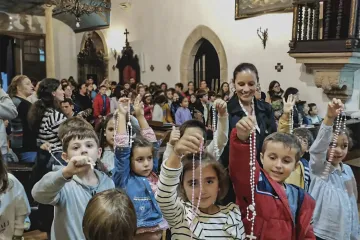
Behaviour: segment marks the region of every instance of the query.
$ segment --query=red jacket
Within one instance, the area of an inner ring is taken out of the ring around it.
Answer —
[[[290,185],[291,189],[293,189],[297,196],[295,199],[297,207],[295,218],[296,225],[294,225],[293,218],[286,193],[282,185],[274,181],[267,175],[256,161],[255,182],[255,204],[256,214],[254,230],[254,234],[257,240],[305,240],[316,239],[311,224],[312,215],[315,207],[315,201],[303,189]],[[251,202],[250,179],[250,168],[249,161],[250,157],[249,144],[242,143],[237,137],[236,127],[231,132],[230,140],[229,171],[237,199],[237,203],[241,211],[243,223],[245,227],[246,234],[250,234],[251,222],[246,219],[246,209]]]
[[[105,109],[106,114],[104,115],[103,114],[103,99],[101,94],[97,94],[93,101],[93,116],[96,118],[100,117],[98,116],[100,115],[105,116],[109,114],[110,112],[110,101],[109,97],[106,96],[106,111]]]

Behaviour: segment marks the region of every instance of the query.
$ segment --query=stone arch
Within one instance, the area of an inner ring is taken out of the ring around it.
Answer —
[[[195,56],[203,40],[204,39],[208,40],[215,48],[218,54],[220,65],[220,82],[228,82],[228,65],[225,50],[222,43],[216,33],[208,27],[203,25],[199,25],[190,33],[185,42],[182,50],[180,64],[180,80],[185,86],[189,81],[194,79],[193,73],[194,69],[193,64],[194,64]]]
[[[106,42],[104,34],[103,35],[102,31],[96,30],[91,32],[94,33],[95,33],[101,40],[104,47],[104,54],[105,58],[108,58],[109,55],[108,50],[107,42]],[[85,32],[83,35],[80,47],[80,50],[83,49],[88,36],[89,32]]]

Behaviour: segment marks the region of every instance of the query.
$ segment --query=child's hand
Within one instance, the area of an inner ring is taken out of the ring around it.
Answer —
[[[188,133],[190,134],[183,135],[180,139],[176,144],[173,151],[178,156],[184,155],[192,153],[198,153],[200,150],[200,148],[204,141],[202,135],[198,133]]]
[[[51,144],[48,142],[43,143],[40,147],[40,149],[47,151],[50,151],[51,148]]]
[[[251,132],[251,130],[252,132],[256,125],[256,121],[254,116],[249,116],[251,117],[245,116],[247,117],[243,117],[236,125],[237,133],[237,135],[240,141],[247,141],[250,135]]]
[[[142,101],[141,102],[141,98],[140,93],[136,98],[134,102],[134,113],[136,117],[143,116],[144,116],[144,105]]]
[[[284,97],[283,100],[283,110],[285,114],[289,114],[292,111],[296,101],[296,99],[291,93],[288,97],[287,102]]]
[[[224,100],[220,99],[216,99],[218,100],[215,100],[214,104],[215,108],[219,115],[220,116],[225,116],[227,113],[227,104]]]
[[[118,102],[118,107],[119,105],[118,109],[120,113],[121,114],[126,115],[130,110],[130,99],[128,98],[120,98]]]
[[[172,131],[170,135],[169,143],[173,146],[179,141],[180,137],[180,130],[178,129],[174,126],[172,127]]]
[[[72,157],[68,163],[68,165],[62,170],[63,176],[64,178],[69,179],[78,174],[89,170],[89,168],[92,168],[95,164],[91,158],[87,156],[74,156],[76,157]]]
[[[330,103],[329,101],[327,112],[327,117],[331,119],[335,119],[343,109],[344,107],[344,106],[341,100],[339,99],[334,98]]]

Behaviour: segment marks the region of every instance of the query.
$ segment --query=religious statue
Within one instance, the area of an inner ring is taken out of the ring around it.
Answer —
[[[247,18],[251,17],[268,13],[277,12],[288,12],[292,10],[292,0],[235,0],[235,19],[240,19]]]

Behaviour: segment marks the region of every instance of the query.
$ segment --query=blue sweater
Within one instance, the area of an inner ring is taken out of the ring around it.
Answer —
[[[179,107],[176,112],[175,117],[175,121],[176,125],[181,125],[185,122],[192,119],[192,116],[190,110],[187,108]]]

